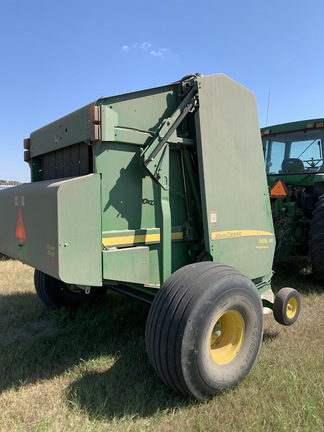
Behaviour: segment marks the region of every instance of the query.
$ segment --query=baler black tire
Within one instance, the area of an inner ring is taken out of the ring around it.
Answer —
[[[309,252],[311,260],[312,265],[312,269],[314,277],[321,280],[324,280],[324,195],[321,195],[314,209],[310,226],[309,237]]]
[[[200,400],[208,399],[225,390],[233,387],[246,376],[256,361],[262,340],[263,332],[263,310],[261,298],[255,286],[251,280],[230,266],[211,262],[200,262],[180,268],[165,282],[153,301],[147,320],[145,336],[147,354],[153,367],[164,383],[177,392],[186,396],[192,396]],[[211,339],[216,333],[216,324],[220,326],[220,334],[216,338],[216,342]],[[228,355],[223,355],[216,350],[220,347],[229,351]]]
[[[276,295],[273,307],[273,312],[275,320],[282,325],[289,326],[295,323],[299,315],[301,307],[301,297],[298,291],[292,288],[286,287],[280,290]]]
[[[53,309],[64,306],[70,307],[71,306],[77,306],[89,301],[94,294],[92,289],[88,295],[82,290],[75,292],[65,283],[53,277],[38,270],[35,270],[34,275],[34,283],[36,291],[39,297],[44,304],[48,307]]]

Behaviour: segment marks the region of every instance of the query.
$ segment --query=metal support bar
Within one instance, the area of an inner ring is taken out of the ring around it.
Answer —
[[[164,160],[164,151],[160,152],[168,145],[168,141],[173,134],[184,119],[196,104],[197,102],[197,85],[195,82],[193,87],[185,97],[171,117],[164,120],[161,124],[154,136],[151,142],[144,151],[141,156],[144,166],[150,174],[153,179],[163,187],[163,182],[161,182],[161,178],[165,176],[163,160]]]
[[[160,271],[161,273],[161,285],[168,279],[171,274],[172,269],[171,268],[171,216],[169,197],[168,172],[167,173],[162,180],[165,186],[159,189],[160,195],[161,229],[161,235],[160,239],[161,243],[161,250],[162,254],[161,267]],[[164,157],[167,159],[166,168],[169,172],[169,148],[168,145],[165,149]]]
[[[151,154],[148,159],[148,161],[153,161],[154,159],[163,147],[167,142],[168,140],[178,127],[193,107],[194,107],[196,99],[196,97],[194,94],[184,108],[179,117],[175,120],[173,124],[156,147]]]
[[[168,141],[172,135],[190,111],[194,108],[198,101],[197,90],[197,82],[194,81],[191,89],[182,101],[171,117],[164,120],[160,125],[153,137],[151,142],[141,155],[142,163],[152,178],[159,184],[161,225],[161,249],[160,272],[160,279],[161,285],[168,279],[172,271],[171,248],[171,216],[169,196],[169,148]]]
[[[194,199],[199,219],[202,220],[202,213],[201,208],[200,201],[197,188],[196,181],[194,177],[194,173],[192,168],[192,164],[190,158],[189,152],[186,148],[183,151],[184,160],[187,174],[188,174],[190,184]]]
[[[157,290],[155,290],[147,288],[143,288],[143,287],[138,285],[124,284],[120,284],[112,285],[109,284],[105,286],[111,290],[128,296],[144,302],[148,304],[152,304],[153,301],[156,294]]]
[[[265,299],[262,299],[263,308],[264,307],[266,307],[272,310],[273,310],[273,303],[272,303],[269,301]]]

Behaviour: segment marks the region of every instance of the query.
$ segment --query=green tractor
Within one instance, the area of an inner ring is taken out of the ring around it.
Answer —
[[[261,132],[268,184],[270,188],[272,211],[276,235],[276,260],[281,261],[287,260],[292,255],[310,255],[313,273],[316,278],[324,280],[324,166],[323,161],[324,119],[313,119],[283,124],[262,128]]]

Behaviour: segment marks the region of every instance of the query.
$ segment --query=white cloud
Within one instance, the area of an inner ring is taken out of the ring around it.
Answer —
[[[161,51],[156,51],[152,50],[151,52],[150,50],[150,54],[153,56],[158,57],[163,57],[163,55]]]
[[[126,52],[133,50],[131,51],[141,51],[150,55],[154,57],[163,58],[168,55],[171,54],[171,50],[168,48],[154,48],[150,42],[146,41],[145,42],[138,43],[140,42],[135,42],[130,45],[126,45],[122,46],[121,51]]]
[[[152,47],[151,43],[147,42],[144,42],[140,45],[141,49],[146,50],[150,49]]]

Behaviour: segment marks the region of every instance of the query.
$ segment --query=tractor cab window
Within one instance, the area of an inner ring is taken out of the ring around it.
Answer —
[[[266,170],[267,174],[290,174],[315,172],[319,171],[323,164],[323,129],[316,129],[318,130],[301,131],[262,136]]]
[[[270,140],[266,140],[266,170],[267,174],[270,173],[278,173],[281,168],[282,162],[284,158],[285,150],[285,143],[277,141]]]

